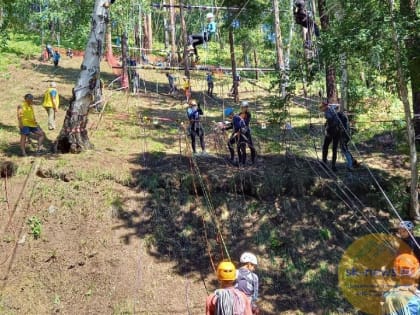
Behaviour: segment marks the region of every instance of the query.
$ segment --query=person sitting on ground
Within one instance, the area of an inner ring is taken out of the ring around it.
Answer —
[[[188,103],[191,97],[191,84],[189,78],[186,76],[184,76],[183,79],[183,89],[186,99],[186,100]]]
[[[213,75],[212,72],[208,72],[206,76],[207,86],[208,86],[208,90],[207,92],[210,97],[213,97],[213,93],[214,85]]]
[[[200,106],[195,99],[191,99],[189,103],[189,107],[187,111],[187,115],[189,120],[189,129],[188,131],[191,138],[192,143],[191,143],[194,156],[196,153],[196,137],[198,136],[200,140],[200,144],[202,149],[202,155],[206,154],[205,148],[204,135],[204,131],[200,120],[200,116],[204,114]]]
[[[176,92],[175,79],[175,78],[172,74],[168,73],[166,73],[166,76],[168,80],[169,88],[169,94],[172,95]]]
[[[316,24],[310,15],[308,15],[308,12],[305,6],[305,1],[303,0],[296,0],[295,3],[294,15],[296,24],[300,25],[308,29],[309,32],[313,31],[316,36],[319,37],[320,33],[318,25]]]
[[[57,85],[55,82],[51,82],[49,88],[45,91],[42,105],[45,109],[47,111],[48,117],[48,129],[50,130],[54,130],[55,128],[55,116],[58,110],[59,106],[59,95],[57,89]]]
[[[206,28],[203,33],[190,35],[189,36],[188,38],[189,44],[188,50],[193,51],[197,61],[200,59],[198,54],[197,47],[198,46],[210,41],[216,32],[217,25],[215,21],[214,20],[214,16],[211,12],[206,15],[207,20],[207,24]]]
[[[417,288],[417,283],[419,276],[419,262],[413,255],[404,253],[395,258],[393,269],[397,278],[397,286],[393,288],[384,294],[384,302],[382,306],[382,314],[387,315],[420,315],[420,292]]]
[[[253,164],[255,163],[256,153],[255,147],[254,147],[252,139],[250,126],[251,114],[249,111],[249,102],[247,101],[242,101],[241,104],[241,111],[240,116],[244,121],[247,127],[247,129],[245,133],[244,134],[245,139],[246,137],[246,142],[249,148],[250,148],[251,156],[251,163]]]
[[[420,248],[416,245],[419,244],[420,246],[420,237],[415,237],[414,234],[414,226],[413,222],[409,221],[401,221],[398,228],[398,236],[411,248],[412,252],[416,257],[419,261],[420,259]]]
[[[342,153],[346,160],[347,168],[350,172],[351,171],[356,167],[360,165],[357,160],[355,160],[349,149],[348,144],[351,139],[350,137],[350,133],[349,122],[346,112],[338,112],[337,115],[340,121],[340,141],[339,141]]]
[[[58,66],[61,56],[58,51],[59,50],[56,50],[53,55],[53,62],[55,67],[59,67]]]
[[[217,268],[217,277],[221,286],[222,287],[206,298],[206,315],[219,315],[223,314],[240,315],[252,315],[252,310],[250,301],[245,294],[234,287],[236,276],[236,267],[231,261],[222,261]]]
[[[257,257],[253,254],[248,252],[244,252],[240,258],[240,262],[242,265],[237,272],[237,277],[235,287],[246,295],[249,299],[251,303],[253,314],[259,314],[259,309],[256,303],[258,299],[259,282],[259,278],[254,272],[258,264]]]
[[[332,161],[331,167],[332,171],[336,172],[337,170],[336,165],[338,144],[339,144],[341,132],[340,129],[340,121],[338,117],[337,113],[339,106],[338,104],[328,104],[327,102],[323,102],[320,108],[324,113],[326,120],[325,127],[326,125],[324,141],[322,149],[322,161],[324,166],[327,166],[327,158],[330,144],[333,143],[332,152]]]
[[[22,156],[26,156],[25,145],[31,133],[38,137],[38,146],[37,150],[38,154],[42,149],[42,145],[45,137],[45,134],[39,126],[36,120],[32,104],[33,104],[33,94],[26,94],[24,97],[24,102],[17,107],[17,115],[18,123],[21,135],[20,144]]]
[[[246,161],[246,147],[247,141],[245,135],[248,129],[245,122],[240,115],[234,114],[233,108],[226,108],[224,112],[226,118],[232,122],[227,126],[223,127],[223,130],[233,129],[233,132],[229,139],[228,143],[228,147],[230,154],[230,162],[235,165],[239,166],[240,164],[245,165]],[[234,144],[236,144],[238,157],[238,165],[235,161],[234,156]]]

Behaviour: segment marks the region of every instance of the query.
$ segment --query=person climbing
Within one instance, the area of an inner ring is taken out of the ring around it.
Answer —
[[[39,126],[36,120],[32,104],[33,104],[33,94],[26,94],[24,97],[24,102],[17,107],[17,115],[18,123],[21,135],[20,144],[22,156],[26,156],[25,145],[31,133],[38,137],[38,143],[37,154],[42,150],[42,146],[45,136],[45,134]]]
[[[251,303],[252,311],[254,315],[259,315],[259,309],[257,305],[259,285],[259,278],[254,272],[258,264],[257,257],[253,254],[248,252],[244,252],[240,258],[240,262],[242,265],[237,272],[237,277],[235,287],[242,292],[247,296]]]
[[[338,112],[337,115],[340,121],[340,140],[339,142],[342,153],[344,156],[346,160],[346,166],[349,171],[351,171],[355,168],[360,166],[360,163],[355,159],[354,158],[349,149],[348,144],[351,139],[350,136],[350,130],[348,117],[346,113],[347,112]]]
[[[214,83],[213,76],[212,72],[208,72],[206,76],[207,86],[208,86],[208,90],[207,92],[210,97],[213,97],[213,93]]]
[[[245,165],[246,161],[246,147],[247,141],[245,135],[248,129],[244,120],[238,115],[234,114],[234,109],[229,107],[225,109],[224,113],[225,117],[229,119],[231,122],[228,126],[224,126],[222,130],[228,130],[233,129],[233,132],[228,141],[228,147],[230,154],[230,162],[235,165],[239,166],[240,164]],[[238,163],[235,162],[234,155],[234,144],[236,144],[238,157]]]
[[[382,314],[387,315],[420,315],[420,292],[417,288],[417,283],[419,276],[419,261],[413,255],[405,253],[397,256],[394,261],[393,268],[397,279],[397,286],[393,288],[384,294],[384,301],[382,305]]]
[[[189,101],[191,97],[191,84],[189,78],[186,76],[184,76],[183,79],[183,88],[187,103]]]
[[[250,126],[251,114],[249,111],[249,105],[248,101],[242,101],[241,104],[241,111],[240,116],[244,121],[247,127],[247,131],[246,132],[243,136],[246,138],[246,142],[250,150],[251,154],[251,163],[253,164],[255,163],[256,153],[255,147],[254,147],[252,139]]]
[[[191,138],[192,143],[191,143],[194,156],[196,153],[196,137],[198,136],[200,140],[201,149],[204,156],[206,153],[205,148],[204,135],[204,131],[200,120],[200,116],[204,114],[200,106],[195,99],[191,99],[189,103],[189,107],[187,111],[187,115],[190,122],[188,132]]]
[[[189,35],[188,40],[189,47],[188,48],[189,51],[193,51],[196,58],[197,63],[200,59],[198,54],[197,47],[198,46],[210,41],[216,32],[217,26],[216,22],[214,21],[214,17],[213,13],[209,13],[206,15],[207,21],[207,25],[205,30],[201,34],[197,34]]]
[[[252,315],[252,310],[250,301],[245,294],[234,287],[234,285],[236,278],[236,267],[231,261],[222,261],[217,268],[217,277],[221,286],[222,287],[206,298],[206,315],[220,315],[224,314],[228,315]]]
[[[55,67],[58,67],[59,62],[61,58],[61,56],[59,52],[57,51],[59,50],[55,50],[54,54],[53,55],[53,62]]]
[[[413,222],[409,221],[401,221],[398,227],[398,236],[411,248],[412,252],[416,257],[419,261],[420,259],[420,248],[416,245],[419,244],[420,246],[420,237],[415,237],[414,234],[414,226]]]
[[[294,16],[296,24],[300,25],[308,29],[309,32],[313,32],[318,38],[320,35],[320,31],[318,26],[314,21],[307,9],[306,10],[305,0],[296,0],[295,3]]]
[[[177,89],[176,90],[175,82],[175,78],[172,74],[168,73],[166,73],[166,76],[168,80],[169,88],[169,94],[172,95],[175,93]]]
[[[55,128],[55,116],[58,110],[59,106],[59,95],[57,89],[57,85],[55,82],[51,82],[49,88],[45,91],[42,105],[45,109],[47,111],[48,117],[48,129],[50,130],[54,130]]]
[[[328,165],[327,164],[327,159],[329,147],[332,141],[333,146],[332,149],[332,162],[331,167],[332,171],[336,172],[337,170],[336,166],[337,154],[337,150],[340,139],[341,132],[340,129],[340,121],[337,113],[339,106],[338,104],[328,104],[327,102],[323,102],[320,108],[324,113],[326,120],[325,127],[326,125],[324,141],[322,149],[322,161],[324,166]]]

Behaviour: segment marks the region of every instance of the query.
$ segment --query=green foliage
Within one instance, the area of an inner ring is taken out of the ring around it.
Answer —
[[[42,224],[40,219],[36,216],[33,216],[28,219],[27,223],[30,229],[30,233],[33,235],[34,239],[38,239],[41,235],[42,229]]]

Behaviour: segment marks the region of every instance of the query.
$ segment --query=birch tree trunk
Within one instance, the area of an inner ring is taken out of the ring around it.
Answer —
[[[229,34],[230,54],[231,59],[232,71],[233,86],[232,92],[234,99],[235,103],[239,103],[239,95],[238,88],[239,82],[237,79],[237,67],[235,54],[234,39],[233,27],[231,25],[229,28]]]
[[[175,15],[175,11],[173,7],[174,3],[174,0],[169,0],[170,6],[169,10],[170,14],[170,28],[171,56],[171,66],[172,66],[177,63],[178,59],[177,57],[176,46],[176,32]]]
[[[55,143],[55,147],[56,151],[64,153],[78,153],[84,150],[92,148],[88,135],[87,126],[88,120],[89,106],[93,103],[95,94],[100,78],[100,63],[103,53],[104,42],[107,24],[109,21],[109,11],[110,1],[106,0],[96,0],[93,11],[91,30],[85,52],[78,80],[73,90],[73,95],[64,120],[63,126]]]

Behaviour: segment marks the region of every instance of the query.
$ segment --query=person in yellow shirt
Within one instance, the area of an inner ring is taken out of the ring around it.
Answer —
[[[20,144],[22,156],[26,156],[25,145],[28,137],[32,133],[38,137],[38,153],[41,149],[45,137],[45,133],[41,129],[36,121],[32,104],[33,104],[33,94],[26,94],[24,97],[24,102],[17,107],[17,117],[20,131],[21,135]]]
[[[191,84],[189,78],[186,76],[183,77],[183,82],[182,86],[185,94],[186,100],[188,103],[191,97]]]
[[[59,106],[59,95],[57,89],[57,85],[55,82],[51,82],[50,87],[46,90],[44,95],[43,106],[46,110],[48,114],[48,129],[50,130],[54,130],[55,128],[55,116]]]

